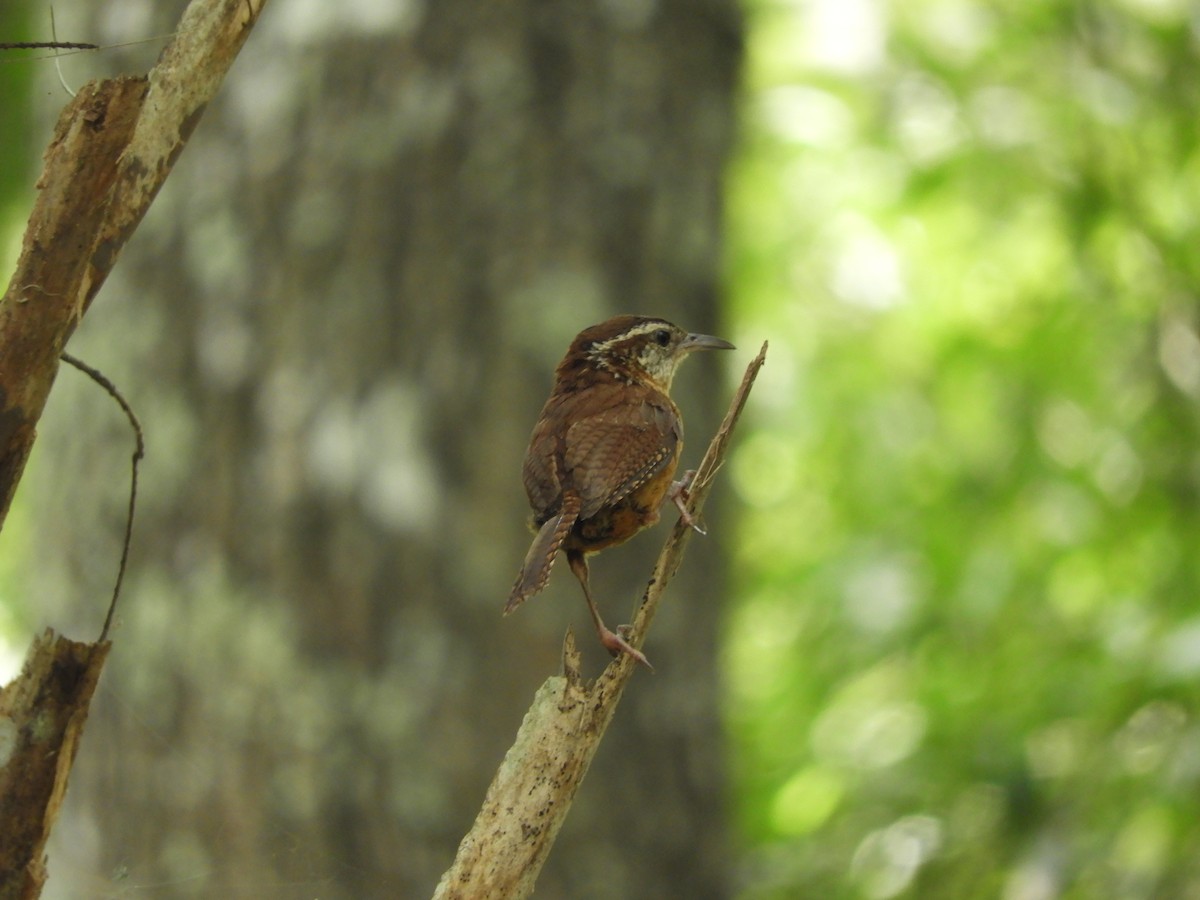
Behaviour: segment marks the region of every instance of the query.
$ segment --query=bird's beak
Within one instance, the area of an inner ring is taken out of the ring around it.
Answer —
[[[688,352],[696,350],[736,349],[732,343],[711,335],[699,334],[688,334],[678,347],[679,351]]]

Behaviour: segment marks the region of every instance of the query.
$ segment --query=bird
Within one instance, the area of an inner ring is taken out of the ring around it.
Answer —
[[[522,466],[523,483],[533,514],[530,525],[535,534],[504,608],[505,616],[545,588],[560,550],[581,586],[599,640],[614,658],[623,653],[653,670],[644,654],[629,644],[625,625],[612,632],[603,622],[589,587],[588,556],[622,543],[659,520],[659,507],[667,498],[675,503],[685,524],[704,533],[685,508],[691,473],[679,482],[673,480],[683,445],[682,415],[668,394],[678,365],[695,350],[735,349],[730,342],[710,335],[690,333],[662,318],[621,314],[579,332],[556,369],[553,387],[534,427]]]

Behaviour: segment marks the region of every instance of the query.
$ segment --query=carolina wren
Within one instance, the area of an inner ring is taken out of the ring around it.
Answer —
[[[589,587],[587,555],[624,542],[659,519],[659,505],[668,497],[674,500],[686,523],[699,530],[685,508],[686,482],[671,482],[682,449],[683,427],[680,412],[667,393],[678,365],[690,352],[703,349],[734,349],[732,344],[710,335],[690,334],[662,319],[623,314],[583,330],[574,340],[556,370],[554,386],[534,428],[524,461],[523,482],[534,513],[531,524],[536,533],[504,609],[506,615],[545,587],[559,550],[565,551],[568,564],[580,583],[600,640],[613,656],[624,652],[649,668],[647,658],[629,644],[623,634],[609,630],[601,619]]]

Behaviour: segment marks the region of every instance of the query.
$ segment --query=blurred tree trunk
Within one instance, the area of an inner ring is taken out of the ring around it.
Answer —
[[[590,637],[583,603],[564,566],[547,592],[507,621],[499,613],[527,544],[519,459],[555,364],[575,331],[620,310],[662,314],[694,330],[715,331],[721,171],[729,149],[741,32],[733,2],[562,4],[309,4],[280,0],[265,17],[71,348],[123,383],[146,425],[149,451],[123,619],[72,786],[73,825],[62,823],[50,868],[65,894],[153,887],[154,896],[427,897],[468,825],[538,683],[555,670],[566,625]],[[542,876],[541,897],[719,897],[728,895],[713,633],[721,594],[721,504],[710,505],[710,552],[690,557],[647,648],[660,674],[636,679]],[[73,384],[53,397],[32,466],[39,548],[70,565],[38,584],[50,614],[92,622],[111,577],[113,550],[96,544],[94,509],[118,531],[128,442],[105,404]],[[594,567],[597,593],[613,622],[629,614],[665,529],[600,559]],[[711,358],[685,368],[676,392],[688,422],[692,466],[727,399]],[[176,9],[122,19],[122,0],[55,6],[79,14],[74,39],[131,40],[175,20]],[[88,64],[146,67],[112,52]],[[593,673],[605,659],[584,640]]]

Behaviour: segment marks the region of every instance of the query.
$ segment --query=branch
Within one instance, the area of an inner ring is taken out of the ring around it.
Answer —
[[[88,714],[91,700],[111,643],[90,644],[72,641],[47,630],[33,642],[20,676],[0,691],[0,810],[4,810],[0,825],[5,837],[0,843],[0,898],[37,898],[46,877],[44,849],[65,794],[69,775]]]
[[[173,39],[149,74],[87,83],[64,108],[44,157],[44,167],[15,272],[0,303],[0,528],[4,521],[35,438],[35,430],[57,372],[60,354],[168,175],[267,0],[191,0]],[[95,688],[110,646],[107,621],[101,640],[94,644],[69,641],[48,630],[33,643],[20,677],[0,690],[0,898],[37,898],[45,879],[45,846],[61,805]]]
[[[27,225],[17,268],[0,303],[0,524],[1,528],[35,437],[35,428],[57,371],[59,355],[168,175],[267,0],[193,0],[186,10],[174,38],[148,76],[126,76],[85,84],[64,108],[45,154],[37,199]]]
[[[461,842],[455,860],[436,888],[434,900],[522,899],[532,893],[537,878],[636,665],[632,657],[623,653],[592,683],[583,682],[579,667],[580,658],[572,633],[568,632],[564,645],[564,675],[551,677],[539,688],[513,743],[491,784],[475,823]],[[708,448],[689,490],[689,512],[697,518],[727,451],[731,436],[768,349],[765,342],[759,354],[750,364],[724,420]],[[679,567],[692,530],[679,520],[663,548],[634,619],[632,645],[641,648],[665,589]]]

